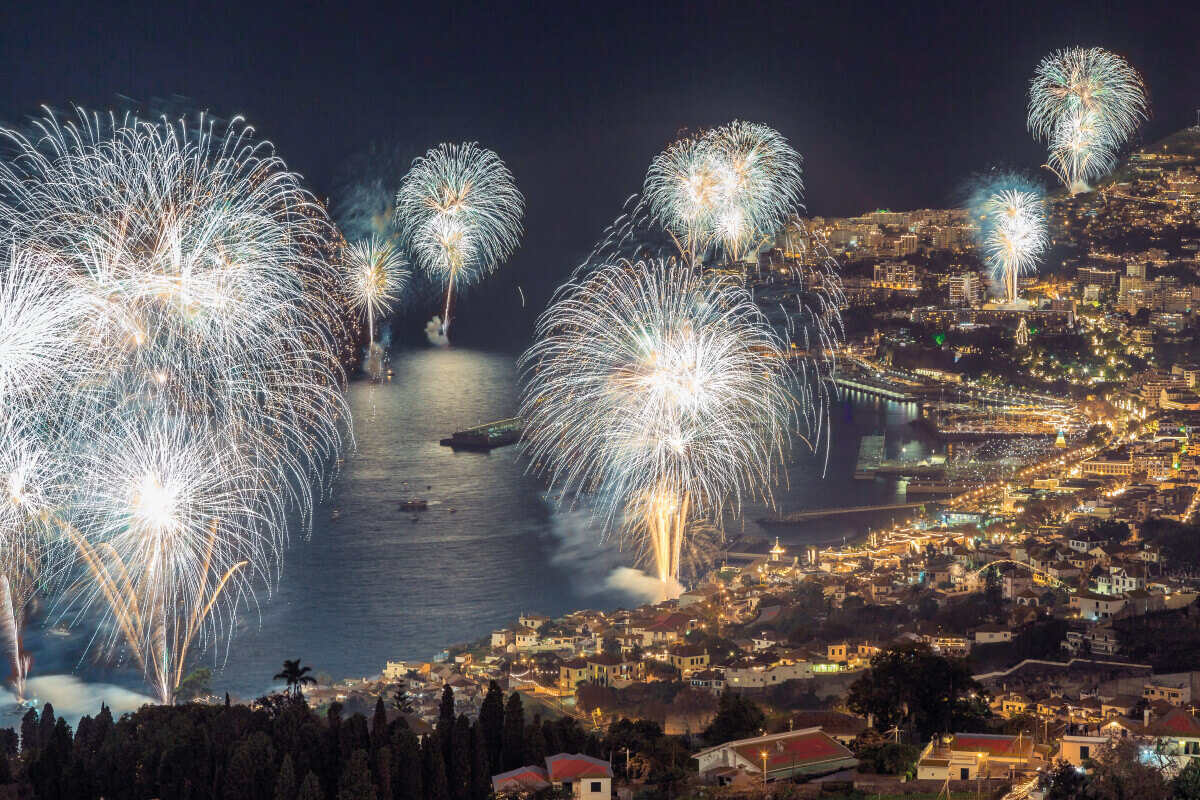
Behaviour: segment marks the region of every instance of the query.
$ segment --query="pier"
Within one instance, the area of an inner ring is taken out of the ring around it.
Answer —
[[[827,517],[852,514],[897,511],[921,508],[926,504],[920,501],[910,503],[842,508],[832,508],[793,512],[760,518],[758,522],[765,525],[778,525],[789,524]]]
[[[440,440],[440,444],[455,449],[486,451],[518,442],[523,431],[521,420],[517,417],[504,420],[486,423],[461,431],[455,432],[449,437]]]

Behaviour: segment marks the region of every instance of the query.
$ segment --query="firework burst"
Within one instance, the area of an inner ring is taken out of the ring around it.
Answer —
[[[620,262],[604,266],[565,289],[538,322],[538,340],[522,358],[525,380],[522,410],[531,462],[566,496],[588,491],[601,499],[605,524],[636,544],[659,579],[665,583],[677,580],[688,527],[718,521],[724,508],[737,509],[743,496],[769,496],[775,470],[788,448],[795,407],[785,346],[746,292],[728,278],[706,275],[678,261],[645,263]]]
[[[993,282],[1003,287],[1006,303],[1016,302],[1019,277],[1036,271],[1038,262],[1048,245],[1048,226],[1046,205],[1040,184],[1022,174],[1008,171],[995,171],[977,179],[968,200],[970,212],[977,225],[977,240],[985,254]]]
[[[306,525],[328,459],[340,446],[346,414],[336,353],[343,311],[336,299],[337,276],[326,259],[331,232],[323,208],[301,189],[295,175],[237,119],[221,130],[203,116],[196,127],[79,112],[77,121],[64,123],[52,115],[37,122],[35,135],[1,132],[18,155],[0,167],[0,223],[10,264],[39,263],[50,267],[41,283],[11,268],[0,281],[0,346],[25,355],[0,368],[6,415],[20,409],[21,385],[40,398],[38,439],[52,460],[80,477],[73,492],[46,515],[71,544],[88,578],[75,583],[69,599],[82,599],[82,608],[104,607],[106,632],[97,639],[132,653],[164,701],[169,700],[190,648],[215,642],[240,602],[252,594],[251,580],[273,575],[286,534],[284,509],[291,508]],[[160,529],[139,515],[155,481],[168,496],[183,498]],[[24,334],[19,321],[50,305],[72,311]],[[139,501],[126,491],[131,481],[142,481]]]
[[[389,242],[373,235],[368,239],[348,246],[344,255],[343,272],[344,287],[349,306],[365,317],[368,324],[369,342],[374,344],[374,320],[377,315],[383,315],[402,294],[409,275],[406,263],[399,251]]]
[[[698,136],[681,139],[655,158],[646,177],[644,194],[653,215],[680,241],[682,250],[698,258],[715,248],[736,262],[776,235],[799,206],[802,189],[800,157],[783,136],[769,126],[736,121]]]
[[[394,221],[415,262],[446,289],[442,329],[449,327],[451,302],[455,290],[471,285],[493,271],[515,251],[520,236],[523,199],[515,185],[510,171],[494,152],[469,143],[460,145],[441,145],[417,160],[403,182],[397,195]]]
[[[1031,82],[1027,123],[1035,137],[1050,144],[1049,166],[1071,192],[1077,192],[1089,182],[1111,171],[1118,151],[1148,114],[1145,89],[1140,75],[1121,57],[1100,48],[1072,48],[1055,52],[1041,61]]]

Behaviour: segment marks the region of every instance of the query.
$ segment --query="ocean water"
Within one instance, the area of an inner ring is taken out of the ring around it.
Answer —
[[[348,389],[356,440],[315,514],[311,535],[294,530],[277,587],[259,593],[257,606],[243,610],[233,637],[202,662],[217,666],[213,688],[247,697],[266,691],[283,660],[295,658],[335,677],[378,675],[388,659],[429,658],[449,644],[473,640],[512,622],[524,610],[556,615],[575,609],[629,607],[644,599],[616,587],[610,577],[632,559],[613,542],[601,541],[586,513],[557,513],[540,479],[527,473],[518,446],[499,448],[489,453],[455,452],[439,444],[439,439],[467,426],[513,416],[518,403],[516,353],[454,348],[392,352],[388,363],[395,375],[383,384],[353,381]],[[834,409],[828,461],[797,447],[787,471],[787,483],[775,493],[779,511],[903,502],[892,481],[854,481],[853,472],[860,436],[887,432],[891,456],[904,444],[923,448],[909,427],[917,407],[851,393]],[[138,688],[141,678],[129,667],[98,663],[85,655],[87,631],[58,638],[34,627],[26,636],[35,658],[33,675],[73,671],[83,680]],[[834,519],[781,529],[760,527],[755,520],[770,511],[760,502],[750,502],[729,533],[780,537],[785,544],[830,543],[861,532],[868,519]],[[415,523],[397,504],[415,495],[430,503]]]

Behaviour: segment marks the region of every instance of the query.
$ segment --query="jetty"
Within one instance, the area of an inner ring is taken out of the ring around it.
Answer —
[[[925,504],[921,502],[857,507],[819,509],[793,512],[759,518],[758,523],[766,525],[784,525],[833,516],[906,510],[920,508]]]
[[[860,480],[872,480],[883,461],[885,452],[886,437],[881,435],[874,435],[870,436],[862,436],[855,467],[854,478]]]

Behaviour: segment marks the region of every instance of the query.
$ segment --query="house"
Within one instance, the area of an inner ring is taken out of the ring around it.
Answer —
[[[1126,605],[1125,597],[1116,597],[1083,590],[1071,595],[1069,603],[1071,608],[1077,610],[1081,619],[1092,620],[1106,619],[1115,615]]]
[[[540,614],[527,612],[520,615],[518,622],[518,626],[534,629],[535,631],[539,629],[544,625],[552,621],[550,617]]]
[[[1096,756],[1100,750],[1108,746],[1110,739],[1106,736],[1074,735],[1065,735],[1060,741],[1060,747],[1059,756],[1077,767],[1082,767],[1086,761]]]
[[[629,682],[642,678],[644,671],[644,666],[640,661],[636,661],[624,656],[617,656],[606,653],[597,653],[585,657],[588,669],[587,679],[601,685],[609,686],[619,682]]]
[[[779,640],[776,634],[772,631],[765,631],[753,636],[752,641],[754,651],[763,651],[771,648],[778,644]]]
[[[1155,738],[1158,744],[1158,748],[1162,754],[1196,760],[1200,760],[1200,721],[1182,708],[1174,708],[1161,718],[1152,720],[1145,728],[1146,734]]]
[[[509,645],[515,644],[515,632],[511,629],[501,630],[493,631],[491,635],[491,647],[495,649],[507,649]]]
[[[497,796],[535,791],[556,785],[568,790],[576,800],[608,800],[612,795],[612,770],[608,761],[580,754],[562,753],[545,758],[545,766],[526,766],[492,776],[493,789]]]
[[[789,664],[779,664],[769,667],[763,665],[741,666],[733,666],[725,668],[725,688],[734,690],[763,688],[773,685],[777,685],[789,680],[805,680],[812,679],[814,674],[813,664],[804,660]]]
[[[858,762],[849,750],[819,728],[813,727],[789,732],[733,741],[703,750],[696,754],[700,775],[706,783],[722,785],[742,784],[763,781],[787,780],[796,776],[824,774],[855,766]]]
[[[722,588],[710,584],[693,589],[685,592],[680,595],[677,600],[679,608],[683,608],[700,603],[716,601],[722,593]]]
[[[984,624],[975,629],[974,634],[974,644],[979,645],[983,644],[1002,643],[1012,642],[1012,632],[1007,626],[995,624]]]
[[[723,670],[715,669],[706,669],[691,673],[690,684],[693,688],[706,690],[717,696],[725,690],[725,675]]]
[[[1000,709],[1003,714],[1013,717],[1025,714],[1028,710],[1031,704],[1030,699],[1023,695],[1014,693],[1006,696],[1000,701]]]
[[[529,650],[537,645],[539,638],[537,631],[528,627],[519,627],[515,632],[515,648],[520,651]]]
[[[706,668],[709,663],[709,654],[704,648],[696,645],[676,645],[670,649],[668,656],[669,663],[680,671],[681,677],[687,678],[692,672]]]
[[[1149,682],[1144,685],[1143,696],[1149,703],[1158,700],[1167,702],[1171,706],[1178,707],[1191,703],[1191,686],[1186,679],[1181,682],[1174,682],[1170,683],[1159,680]]]
[[[1107,700],[1103,700],[1101,704],[1101,712],[1104,717],[1118,716],[1130,717],[1139,703],[1140,698],[1129,695],[1118,695]]]
[[[586,659],[578,657],[562,662],[559,667],[559,686],[566,689],[573,690],[577,684],[586,680],[589,675],[589,669]]]
[[[918,762],[918,778],[936,780],[967,780],[986,777],[1007,777],[1037,769],[1042,763],[1035,751],[1033,738],[1025,735],[1012,736],[996,734],[961,734],[955,734],[947,744],[936,738],[927,745]]]

